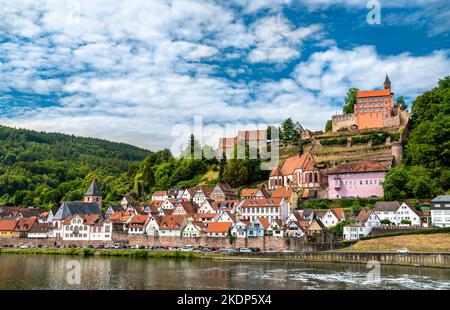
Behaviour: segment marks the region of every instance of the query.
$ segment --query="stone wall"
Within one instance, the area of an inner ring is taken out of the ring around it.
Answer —
[[[219,247],[250,247],[259,248],[262,250],[272,249],[280,251],[286,249],[310,251],[320,248],[320,245],[309,244],[302,238],[267,237],[249,238],[235,238],[227,237],[223,238],[203,237],[198,238],[174,237],[156,237],[145,235],[130,235],[123,233],[113,233],[113,240],[108,242],[94,241],[65,241],[56,238],[36,239],[9,237],[6,238],[0,237],[0,246],[18,246],[22,245],[37,246],[46,246],[50,247],[59,246],[80,246],[85,247],[96,244],[128,243],[129,245],[150,246],[169,246],[180,247],[188,245],[192,245],[195,247],[204,246],[221,248]]]

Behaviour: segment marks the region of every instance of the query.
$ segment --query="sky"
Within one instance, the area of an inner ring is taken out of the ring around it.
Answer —
[[[450,74],[450,6],[448,0],[380,0],[380,24],[369,24],[366,16],[372,12],[374,0],[230,0],[226,1],[174,0],[66,0],[48,0],[22,1],[0,0],[0,124],[16,127],[94,137],[128,143],[153,150],[169,148],[177,154],[175,144],[192,131],[195,117],[205,125],[200,141],[216,147],[219,136],[231,136],[237,129],[250,128],[253,123],[263,128],[268,124],[276,125],[289,117],[311,130],[322,130],[327,120],[341,112],[346,92],[350,86],[366,90],[382,88],[386,73],[390,77],[395,96],[404,96],[409,104],[419,94],[434,87],[440,78]]]

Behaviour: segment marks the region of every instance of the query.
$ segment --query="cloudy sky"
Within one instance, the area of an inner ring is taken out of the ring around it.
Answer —
[[[381,87],[386,73],[390,76],[395,94],[406,96],[410,102],[417,94],[433,87],[441,77],[450,74],[450,12],[448,0],[415,0],[381,1],[381,25],[369,25],[366,18],[369,11],[366,0],[231,0],[226,1],[188,0],[86,0],[44,0],[26,1],[0,0],[0,124],[46,131],[54,131],[126,142],[154,150],[172,146],[175,138],[171,129],[177,124],[192,125],[195,116],[202,118],[204,124],[224,125],[277,124],[287,117],[300,121],[304,127],[314,130],[322,130],[326,121],[341,110],[346,90],[350,87],[373,89]],[[217,133],[205,141],[211,143],[221,134]]]

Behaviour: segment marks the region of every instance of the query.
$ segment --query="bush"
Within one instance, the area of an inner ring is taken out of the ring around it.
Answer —
[[[446,233],[450,233],[450,227],[446,227],[444,228],[437,228],[421,229],[405,231],[401,232],[389,233],[381,235],[367,236],[360,238],[360,240],[366,240],[380,238],[397,236],[406,235],[418,235],[429,234]]]
[[[320,140],[321,145],[343,145],[347,144],[347,138],[333,138],[331,139],[324,139]]]

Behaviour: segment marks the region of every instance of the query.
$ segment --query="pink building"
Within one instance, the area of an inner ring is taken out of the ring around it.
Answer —
[[[387,169],[382,164],[375,162],[365,162],[358,162],[341,164],[328,171],[328,198],[332,199],[341,198],[350,198],[359,197],[363,198],[368,197],[383,197],[383,190],[382,185]]]

